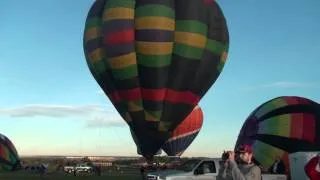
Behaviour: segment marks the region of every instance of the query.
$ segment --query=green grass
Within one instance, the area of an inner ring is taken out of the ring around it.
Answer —
[[[117,172],[102,172],[101,176],[88,175],[82,176],[73,176],[73,174],[67,174],[60,172],[50,172],[46,173],[42,178],[39,174],[31,172],[14,172],[0,173],[0,179],[3,180],[141,180],[141,177],[138,171],[139,170],[135,171],[123,171],[121,174],[121,171]]]

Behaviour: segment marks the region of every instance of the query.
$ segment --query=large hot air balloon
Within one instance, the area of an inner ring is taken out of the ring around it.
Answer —
[[[186,118],[217,79],[224,66],[227,57],[229,42],[229,36],[226,21],[220,8],[215,1],[207,0],[95,0],[87,16],[84,34],[84,50],[88,66],[95,79],[123,118],[128,124],[139,140],[139,148],[144,156],[151,156],[155,154],[169,137],[171,132]]]
[[[5,170],[10,170],[8,171],[15,170],[20,166],[20,162],[18,154],[16,149],[12,142],[5,136],[1,134],[0,135],[0,169]]]
[[[139,141],[132,130],[130,130],[132,138],[133,138],[135,145],[136,143],[137,149],[137,154],[142,155],[142,153],[140,149],[139,148]],[[162,151],[160,148],[156,153],[155,155],[161,155]],[[151,160],[153,159],[149,159],[153,157],[149,156],[145,158],[147,158],[147,160]]]
[[[190,113],[182,123],[178,125],[178,127],[173,131],[172,135],[165,143],[162,147],[163,150],[170,156],[181,156],[184,151],[189,147],[194,140],[198,134],[202,126],[203,122],[203,113],[200,107],[201,106],[196,106],[194,110]]]
[[[253,146],[253,154],[255,158],[260,164],[266,168],[269,168],[272,164],[277,156],[281,157],[285,164],[287,169],[289,169],[288,153],[292,153],[300,151],[320,151],[320,111],[319,104],[303,97],[289,96],[281,96],[273,99],[263,104],[253,111],[244,123],[237,140],[236,149],[242,144],[249,144]]]

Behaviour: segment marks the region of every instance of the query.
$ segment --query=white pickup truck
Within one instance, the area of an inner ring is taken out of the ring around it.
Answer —
[[[214,159],[192,159],[187,161],[174,170],[169,170],[159,171],[147,173],[147,175],[146,179],[149,180],[216,180],[217,174],[218,176],[218,171],[220,167],[221,159],[217,158],[212,158]],[[286,175],[278,174],[262,174],[262,180],[285,180],[287,179]]]
[[[75,169],[74,166],[64,166],[63,170],[64,168],[64,172],[68,173],[72,173],[74,170]]]
[[[93,172],[93,167],[90,166],[86,164],[77,164],[79,165],[75,166],[75,171],[78,172],[85,172],[89,173]]]

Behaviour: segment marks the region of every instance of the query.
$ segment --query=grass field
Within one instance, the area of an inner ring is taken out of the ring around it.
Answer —
[[[141,180],[141,177],[138,169],[132,170],[134,169],[130,170],[127,170],[115,172],[102,172],[101,176],[88,175],[80,176],[74,176],[71,174],[67,174],[60,172],[48,172],[41,177],[40,174],[31,172],[27,172],[23,171],[19,172],[14,172],[0,173],[0,180]]]

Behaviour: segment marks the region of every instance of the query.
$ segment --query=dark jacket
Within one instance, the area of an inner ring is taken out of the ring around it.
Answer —
[[[285,166],[282,160],[280,160],[276,168],[276,172],[273,171],[274,167],[276,164],[276,162],[273,163],[269,169],[269,172],[275,174],[285,174],[286,171]]]
[[[234,161],[229,161],[227,167],[221,167],[218,174],[217,179],[222,180],[230,180],[228,179],[237,180],[261,180],[261,170],[258,166],[254,164],[242,165],[243,164],[237,165],[238,164]]]

